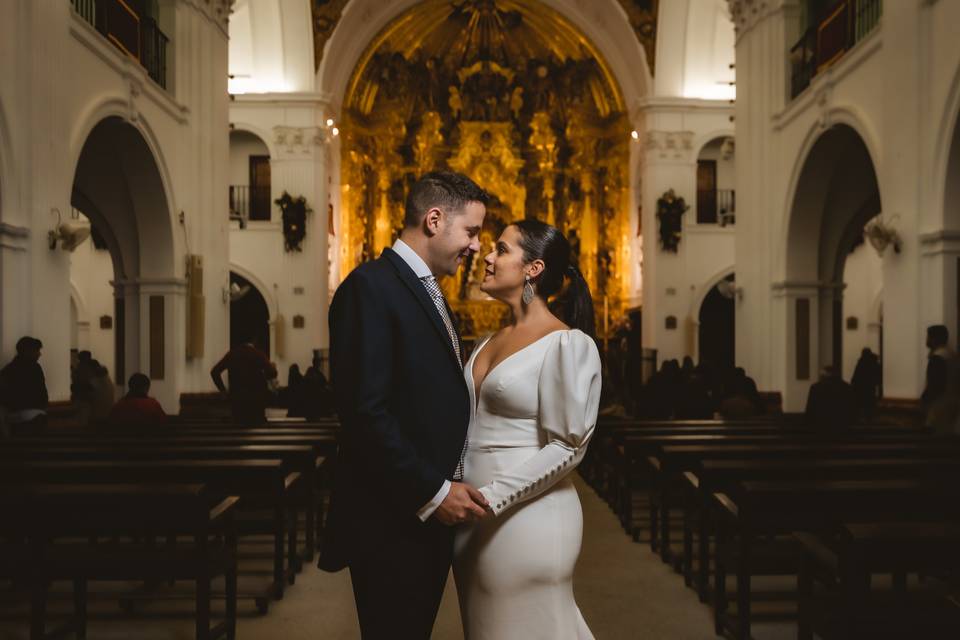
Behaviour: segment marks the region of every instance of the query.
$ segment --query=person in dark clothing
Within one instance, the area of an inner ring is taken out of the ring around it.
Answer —
[[[269,399],[268,381],[277,377],[276,367],[269,360],[266,355],[251,342],[246,342],[235,346],[211,369],[211,376],[219,391],[229,396],[233,420],[235,424],[252,425],[260,425],[266,422],[265,410]],[[228,374],[229,389],[223,382],[222,375],[225,370]]]
[[[821,373],[820,380],[811,386],[808,396],[805,414],[807,424],[819,429],[832,429],[849,427],[855,423],[857,415],[857,399],[852,386],[843,380],[834,366],[826,366]]]
[[[948,347],[949,336],[947,327],[943,325],[933,325],[927,328],[926,346],[929,350],[928,363],[926,371],[926,385],[921,397],[925,418],[925,425],[932,427],[939,433],[952,433],[957,412],[957,391],[960,384],[956,354]]]
[[[878,356],[868,348],[864,348],[857,363],[851,380],[851,384],[855,391],[858,403],[858,410],[859,416],[863,421],[868,422],[872,420],[876,409],[882,372]]]
[[[150,381],[148,377],[141,373],[134,373],[128,381],[128,393],[113,406],[107,421],[112,425],[133,428],[154,427],[165,423],[167,416],[159,402],[153,398],[149,397]]]
[[[48,403],[48,396],[43,369],[39,363],[42,347],[41,341],[28,335],[18,339],[16,346],[17,355],[0,372],[0,404],[7,410],[7,421],[14,431],[21,431],[26,425],[37,426],[45,422]]]

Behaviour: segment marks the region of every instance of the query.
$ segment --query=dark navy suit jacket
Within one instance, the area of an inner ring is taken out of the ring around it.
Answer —
[[[330,360],[333,385],[342,428],[331,504],[320,560],[320,568],[335,571],[349,565],[351,556],[362,551],[365,545],[387,543],[392,536],[415,536],[437,523],[422,523],[415,514],[437,494],[444,481],[452,478],[464,444],[470,414],[469,397],[462,370],[442,320],[424,286],[406,262],[390,248],[378,259],[359,266],[340,285],[330,306]]]

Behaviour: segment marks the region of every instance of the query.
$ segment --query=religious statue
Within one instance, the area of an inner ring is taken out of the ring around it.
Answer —
[[[657,200],[657,211],[656,215],[659,222],[659,228],[661,248],[665,251],[677,252],[681,234],[682,223],[681,225],[682,216],[689,208],[682,197],[677,197],[673,189],[669,189]]]
[[[285,190],[281,197],[273,201],[280,207],[282,214],[282,227],[285,243],[286,252],[302,251],[302,243],[306,234],[306,214],[312,211],[307,205],[304,197],[300,196],[295,199]]]

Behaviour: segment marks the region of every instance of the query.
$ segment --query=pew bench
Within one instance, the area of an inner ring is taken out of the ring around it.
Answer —
[[[68,626],[80,638],[86,637],[86,593],[88,581],[117,581],[182,579],[195,581],[195,638],[204,640],[222,637],[233,640],[236,629],[236,535],[233,518],[238,498],[215,496],[199,484],[90,484],[21,484],[0,486],[0,536],[29,547],[29,583],[31,595],[30,640],[48,638],[45,619],[48,588],[53,580],[71,580],[74,584],[75,616]],[[223,574],[226,587],[226,619],[211,627],[211,579]],[[176,535],[191,541],[184,547],[159,546],[122,542],[119,537],[139,539]],[[79,539],[111,538],[115,541],[105,543],[75,542]]]
[[[948,598],[945,591],[927,581],[920,589],[907,589],[907,575],[947,571],[954,577],[960,575],[960,524],[942,522],[923,522],[846,523],[835,538],[825,539],[806,533],[794,534],[802,550],[798,581],[799,624],[798,639],[812,640],[815,632],[820,638],[885,639],[912,637],[938,638],[960,637],[960,604]],[[872,588],[871,579],[878,574],[892,574],[894,588],[886,590]]]

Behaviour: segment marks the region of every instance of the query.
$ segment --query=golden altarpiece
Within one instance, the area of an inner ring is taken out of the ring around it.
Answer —
[[[567,235],[595,298],[600,330],[620,314],[629,288],[629,129],[619,88],[597,50],[566,18],[542,5],[512,0],[430,0],[415,7],[386,27],[365,51],[348,85],[342,116],[340,274],[345,274],[391,245],[401,228],[406,194],[418,175],[434,169],[448,168],[467,174],[493,195],[481,240],[481,253],[442,283],[446,296],[460,318],[465,339],[496,330],[505,319],[506,308],[488,299],[478,288],[484,272],[482,260],[503,228],[512,221],[532,216],[556,225]]]

